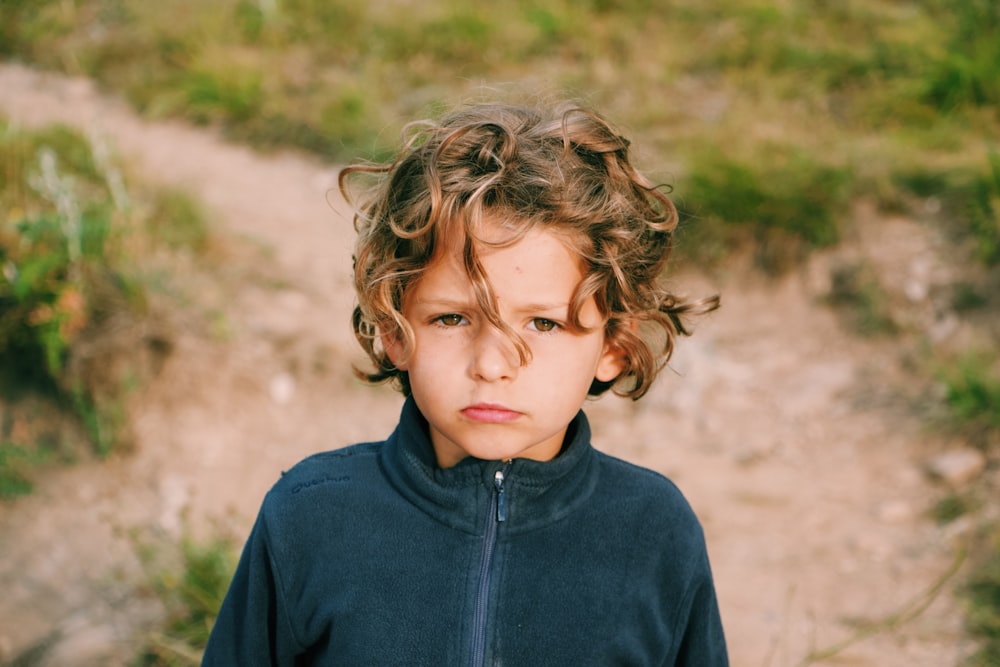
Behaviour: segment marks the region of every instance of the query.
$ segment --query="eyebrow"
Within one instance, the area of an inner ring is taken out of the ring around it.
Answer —
[[[533,303],[525,304],[518,309],[518,311],[546,312],[551,311],[558,311],[563,312],[569,310],[569,302],[565,303]]]
[[[438,298],[414,299],[414,305],[427,306],[436,308],[449,309],[449,308],[462,309],[467,308],[475,302],[473,300]]]
[[[460,299],[435,298],[416,300],[414,305],[417,305],[434,308],[463,310],[471,307],[478,309],[480,305],[474,300],[468,301]],[[555,311],[564,312],[568,311],[570,306],[569,302],[552,302],[550,303],[539,302],[535,303],[528,303],[517,306],[514,311],[518,313],[529,312],[548,312]]]

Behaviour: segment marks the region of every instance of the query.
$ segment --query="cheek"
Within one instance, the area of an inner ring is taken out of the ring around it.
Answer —
[[[422,335],[418,333],[414,342],[414,350],[408,363],[411,376],[415,373],[423,375],[439,375],[452,371],[460,365],[462,357],[460,341],[454,336],[442,336],[439,332],[435,332],[430,335]]]
[[[589,385],[599,368],[602,358],[600,341],[596,340],[581,341],[574,345],[560,345],[555,354],[540,351],[534,356],[537,361],[537,372],[548,375],[552,381]],[[536,364],[534,360],[528,367],[529,372]]]

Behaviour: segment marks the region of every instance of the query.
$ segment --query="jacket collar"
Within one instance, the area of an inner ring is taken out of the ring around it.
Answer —
[[[387,477],[400,494],[434,519],[464,532],[479,534],[484,529],[494,491],[494,474],[506,466],[502,461],[490,461],[467,457],[452,468],[439,468],[428,434],[428,425],[411,397],[403,405],[399,425],[381,448],[380,460]],[[515,459],[506,470],[504,488],[507,501],[506,530],[515,533],[525,532],[562,518],[586,500],[595,488],[599,469],[596,453],[590,445],[590,428],[586,417],[581,410],[569,425],[566,442],[560,454],[550,462]]]

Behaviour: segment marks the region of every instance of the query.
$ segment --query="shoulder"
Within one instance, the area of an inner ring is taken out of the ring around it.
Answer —
[[[660,473],[599,452],[601,471],[597,494],[598,502],[610,516],[610,524],[622,544],[627,544],[632,558],[640,571],[657,572],[673,581],[691,582],[711,579],[704,530],[689,502],[674,482]]]
[[[351,475],[369,475],[378,467],[377,459],[382,442],[362,443],[339,449],[314,454],[304,459],[282,474],[280,478],[274,485],[268,495],[296,494],[327,484],[341,483],[351,481]]]
[[[620,490],[627,493],[649,494],[665,499],[677,501],[683,501],[683,495],[675,483],[663,474],[596,450],[595,450],[601,470],[602,477],[609,483],[621,484],[628,483],[628,485]]]
[[[676,484],[663,474],[598,451],[597,459],[601,468],[599,491],[613,499],[616,504],[634,515],[639,513],[652,529],[658,523],[670,527],[672,531],[679,529],[701,535],[701,526],[690,504]]]
[[[310,516],[318,507],[334,507],[357,502],[358,496],[379,488],[383,479],[379,462],[379,453],[383,442],[369,442],[311,455],[284,472],[267,493],[263,502],[262,512],[266,518],[282,517],[286,519],[295,515]]]

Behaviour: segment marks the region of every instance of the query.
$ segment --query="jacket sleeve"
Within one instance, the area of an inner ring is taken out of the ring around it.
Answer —
[[[679,667],[728,667],[729,663],[727,649],[718,604],[713,582],[710,574],[692,590],[690,602],[686,607],[688,612],[686,622],[683,626],[683,634],[679,651],[674,666]]]
[[[274,562],[263,511],[262,511],[245,546],[235,573],[212,630],[202,661],[202,667],[293,666],[303,650],[295,637],[281,590],[280,577]]]

